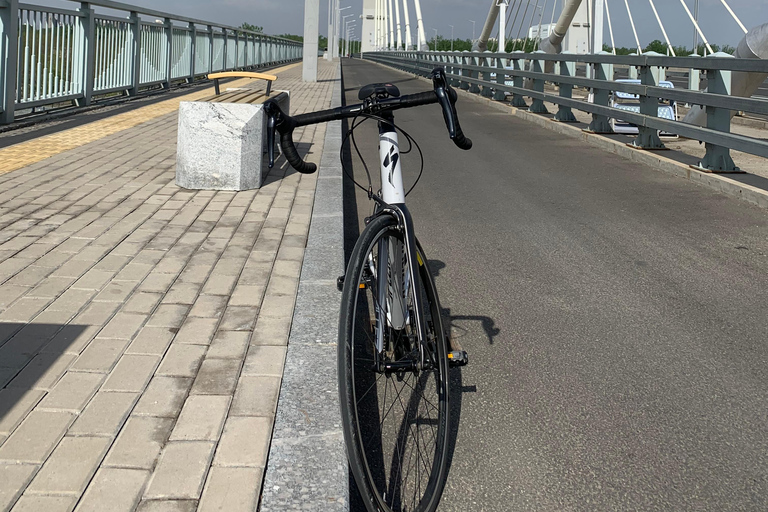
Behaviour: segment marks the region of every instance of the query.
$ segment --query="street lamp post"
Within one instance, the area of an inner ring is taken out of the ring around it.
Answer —
[[[433,45],[434,45],[433,51],[436,51],[437,43],[437,38],[438,30],[434,28],[432,30],[435,32],[433,40],[434,41]]]
[[[345,21],[344,26],[345,30],[344,47],[344,56],[349,55],[349,41],[350,33],[354,27],[354,19],[349,21]]]
[[[346,28],[347,18],[354,16],[351,14],[343,16],[342,15],[341,26],[345,27],[344,28],[344,41],[346,41]]]
[[[352,35],[354,31],[354,26],[352,26],[347,32],[347,37],[345,47],[345,55],[350,55],[351,53],[351,45]]]
[[[453,52],[454,36],[454,27],[453,25],[449,25],[451,28],[451,52]]]
[[[337,8],[336,13],[336,23],[334,33],[334,43],[333,53],[334,57],[339,57],[339,41],[341,29],[340,24],[341,15],[341,11],[351,8],[351,4],[350,6],[342,7]]]
[[[473,20],[467,20],[470,21],[472,24],[473,27],[472,40],[474,44],[475,36],[475,23],[477,23]]]

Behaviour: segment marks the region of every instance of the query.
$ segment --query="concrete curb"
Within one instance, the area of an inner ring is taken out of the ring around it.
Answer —
[[[341,121],[327,123],[308,239],[303,262],[271,444],[263,486],[261,510],[305,510],[342,511],[348,510],[349,495],[347,462],[340,415],[336,374],[338,319],[341,295],[336,286],[336,278],[344,273],[343,231],[342,168],[338,157],[341,144]],[[341,69],[339,64],[330,107],[341,106]]]
[[[660,171],[674,175],[723,194],[741,199],[759,207],[768,209],[768,191],[732,179],[727,176],[702,172],[694,169],[689,166],[666,157],[656,152],[634,149],[621,142],[612,140],[598,134],[588,133],[577,127],[564,123],[556,122],[547,117],[522,110],[505,103],[462,90],[456,89],[460,96],[478,102],[484,103],[497,110],[508,112],[513,115],[534,123],[542,127],[569,137],[578,138],[591,145]],[[422,77],[416,76],[422,80],[430,81]]]

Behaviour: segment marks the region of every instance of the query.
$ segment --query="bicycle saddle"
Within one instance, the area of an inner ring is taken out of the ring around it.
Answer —
[[[375,83],[364,86],[360,89],[358,95],[359,100],[363,100],[374,95],[388,97],[400,97],[400,90],[395,85],[388,83]]]

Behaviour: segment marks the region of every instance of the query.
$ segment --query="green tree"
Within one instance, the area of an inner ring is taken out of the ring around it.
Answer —
[[[665,43],[657,39],[650,42],[643,50],[643,52],[648,52],[652,51],[664,55],[666,54],[668,49],[666,43]]]
[[[244,22],[239,28],[241,29],[259,33],[263,33],[263,27],[261,26],[257,26]]]
[[[303,42],[303,36],[299,35],[289,34],[280,34],[275,37],[279,37],[299,42]],[[319,35],[318,42],[318,46],[320,50],[324,50],[328,47],[328,42],[326,37],[322,35]]]

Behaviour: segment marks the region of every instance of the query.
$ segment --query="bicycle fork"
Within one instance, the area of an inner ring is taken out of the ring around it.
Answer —
[[[377,354],[382,355],[387,348],[385,339],[386,327],[398,330],[404,329],[413,313],[416,326],[416,340],[419,352],[418,361],[384,361],[380,356],[377,365],[384,371],[421,370],[426,367],[427,357],[425,346],[427,335],[423,298],[418,287],[418,269],[415,238],[413,233],[410,214],[405,205],[384,205],[381,214],[393,215],[397,220],[398,227],[403,233],[404,242],[385,238],[380,241],[377,252],[378,260],[377,279],[376,344]],[[413,308],[410,312],[406,302],[409,290],[413,298]]]

